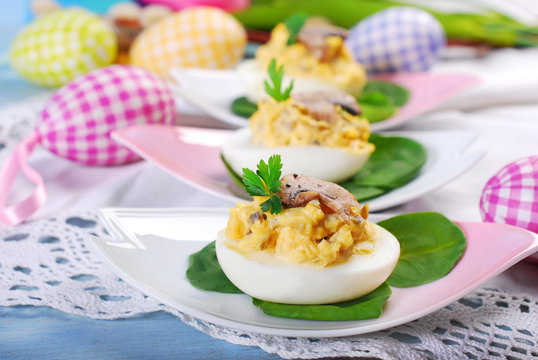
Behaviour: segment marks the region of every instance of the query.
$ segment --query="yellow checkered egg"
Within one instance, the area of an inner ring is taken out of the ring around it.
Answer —
[[[115,34],[109,27],[104,20],[86,11],[77,9],[67,9],[65,10],[58,10],[40,17],[21,31],[16,37],[11,46],[9,57],[12,68],[22,77],[33,83],[49,87],[58,87],[67,83],[76,77],[87,73],[95,69],[109,65],[115,60],[117,52],[117,42]]]
[[[246,33],[243,27],[233,16],[217,8],[203,7],[195,7],[178,12],[163,19],[146,30],[137,38],[130,51],[130,61],[132,65],[140,66],[160,75],[165,75],[172,67],[190,67],[220,69],[233,67],[244,56],[246,45]]]

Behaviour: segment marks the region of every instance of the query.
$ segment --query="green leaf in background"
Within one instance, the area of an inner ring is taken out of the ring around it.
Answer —
[[[189,260],[189,266],[186,272],[186,276],[190,283],[195,287],[204,290],[213,291],[223,293],[243,293],[235,285],[228,280],[221,267],[216,256],[215,242],[212,242],[198,252],[190,255]]]
[[[232,112],[237,115],[243,117],[248,118],[254,114],[257,110],[258,109],[257,104],[254,103],[249,100],[245,97],[239,97],[232,102],[231,107]]]
[[[225,166],[228,173],[232,179],[235,184],[241,189],[245,188],[244,187],[243,181],[241,177],[233,170],[222,154],[220,156],[222,161]]]
[[[383,305],[392,293],[390,288],[385,281],[378,288],[366,295],[354,300],[334,304],[314,305],[301,305],[285,304],[270,302],[253,298],[253,304],[261,309],[264,313],[272,316],[290,318],[311,320],[334,321],[359,320],[375,318],[379,317],[383,310]]]
[[[360,107],[362,114],[370,123],[374,123],[382,121],[390,118],[395,115],[398,111],[398,107],[388,104],[390,105],[379,106],[366,103],[361,103]]]
[[[402,137],[387,137],[372,133],[369,140],[376,148],[363,168],[353,177],[339,184],[355,195],[358,201],[363,201],[369,199],[405,185],[416,177],[427,159],[427,152],[423,145],[411,139]]]
[[[393,287],[412,287],[432,282],[441,278],[449,273],[464,253],[466,246],[466,240],[463,231],[454,223],[439,213],[431,212],[421,212],[397,216],[377,223],[393,234],[400,241],[401,252],[397,265],[387,281]]]
[[[333,0],[328,4],[326,0],[251,0],[249,7],[233,14],[245,27],[252,29],[270,30],[278,23],[295,13],[301,11],[307,12],[312,16],[323,16],[336,25],[349,29],[363,19],[378,12],[394,6],[414,6],[427,11],[440,21],[446,33],[448,39],[467,42],[488,43],[497,46],[538,46],[538,27],[527,26],[502,14],[491,10],[485,5],[476,13],[444,12],[428,8],[426,2],[422,2],[422,6],[388,0]]]
[[[288,30],[289,36],[287,41],[287,45],[291,45],[297,41],[297,37],[301,29],[309,16],[305,13],[301,12],[300,13],[296,13],[290,16],[290,17],[283,21]]]
[[[370,100],[369,102],[373,102],[369,99],[372,95],[370,94],[383,94],[389,99],[390,103],[396,106],[400,107],[406,104],[409,100],[410,92],[405,88],[395,84],[389,82],[381,81],[369,81],[364,88],[361,93],[358,99],[360,103],[360,100],[365,101]]]
[[[408,102],[410,94],[408,90],[400,86],[388,82],[376,81],[369,81],[357,99],[361,109],[362,115],[368,119],[370,123],[373,123],[388,119],[396,114],[399,108],[406,104]]]

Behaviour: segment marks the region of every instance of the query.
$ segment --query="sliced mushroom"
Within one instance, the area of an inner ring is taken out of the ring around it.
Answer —
[[[359,105],[354,97],[348,94],[341,92],[319,91],[312,92],[305,92],[294,94],[293,98],[303,104],[307,109],[309,115],[318,120],[323,120],[329,123],[334,123],[338,117],[338,110],[335,105],[339,105],[346,111],[352,115],[358,115],[361,113]]]
[[[360,223],[367,218],[368,207],[361,208],[361,206],[354,196],[342,187],[334,183],[317,179],[304,175],[293,174],[282,177],[280,191],[277,193],[285,207],[300,207],[304,206],[309,202],[315,199],[319,200],[322,211],[327,214],[338,214],[348,221],[355,223]],[[352,211],[352,208],[356,208],[361,209],[357,216],[356,211]]]
[[[329,47],[327,44],[326,38],[330,36],[336,36],[346,38],[348,34],[347,30],[333,25],[324,21],[307,21],[301,29],[297,37],[298,42],[299,42],[306,46],[309,52],[315,56],[321,61],[327,62],[332,60],[335,54],[331,54]]]

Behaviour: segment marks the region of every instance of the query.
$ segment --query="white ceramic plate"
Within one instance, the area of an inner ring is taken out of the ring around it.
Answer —
[[[538,235],[522,229],[506,225],[486,223],[458,223],[466,235],[467,249],[455,268],[445,277],[430,284],[409,288],[393,288],[393,293],[385,305],[384,312],[379,318],[359,321],[312,321],[281,318],[265,315],[251,303],[251,298],[242,294],[225,294],[195,289],[187,280],[185,275],[189,255],[198,251],[215,238],[217,231],[226,226],[229,209],[109,209],[101,210],[102,220],[114,239],[104,239],[92,237],[93,243],[101,253],[115,268],[121,276],[146,294],[170,306],[195,317],[225,327],[271,335],[307,337],[333,337],[360,334],[380,330],[411,321],[446,306],[476,288],[489,279],[538,249]],[[369,220],[374,221],[381,220],[380,216],[372,215]]]
[[[197,188],[233,202],[241,201],[246,194],[232,182],[220,158],[220,146],[232,131],[223,130],[147,125],[129,127],[115,131],[112,135],[114,139],[175,176]],[[416,178],[400,188],[368,201],[371,211],[378,211],[413,200],[437,188],[455,178],[473,165],[482,156],[484,152],[464,153],[465,148],[472,142],[475,134],[463,131],[416,132],[407,131],[405,132],[382,132],[381,134],[407,137],[416,140],[425,146],[428,154],[427,161]]]
[[[177,96],[184,100],[197,109],[223,122],[241,127],[248,125],[248,120],[234,114],[231,110],[231,103],[237,98],[245,95],[245,91],[234,70],[223,70],[189,69],[183,68],[181,69],[172,69],[170,74],[174,80],[175,84],[171,86]],[[371,124],[371,130],[375,131],[397,127],[416,116],[430,110],[447,99],[479,82],[478,77],[462,74],[401,73],[376,76],[373,80],[380,80],[394,83],[404,87],[410,91],[410,98],[407,104],[400,109],[396,115],[389,119]]]

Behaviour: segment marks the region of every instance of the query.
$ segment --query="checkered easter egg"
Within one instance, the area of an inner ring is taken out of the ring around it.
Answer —
[[[70,160],[88,165],[116,165],[130,162],[138,159],[137,155],[112,140],[109,135],[113,130],[133,125],[146,124],[173,124],[175,119],[175,103],[171,91],[163,80],[143,69],[129,66],[115,65],[94,71],[75,80],[58,90],[45,106],[41,114],[42,119],[36,128],[37,140],[52,153]]]
[[[489,222],[504,223],[524,228],[534,232],[538,234],[538,156],[530,156],[516,161],[505,166],[489,179],[484,188],[482,194],[480,201],[480,212],[482,217],[485,222]],[[538,261],[538,253],[532,256]]]
[[[130,50],[130,58],[131,64],[139,66],[161,75],[166,75],[169,69],[176,67],[221,68],[231,68],[244,56],[246,45],[246,33],[243,27],[233,16],[217,8],[203,7],[196,7],[181,11],[163,19],[146,30],[137,39]]]
[[[409,7],[392,7],[364,19],[352,28],[346,40],[346,45],[357,61],[363,65],[368,72],[373,73],[408,71],[426,71],[438,60],[440,52],[446,41],[444,31],[439,21],[426,11]]]
[[[115,60],[117,49],[117,42],[115,34],[102,19],[84,10],[69,9],[67,10],[58,10],[40,17],[20,32],[13,42],[10,51],[10,62],[13,69],[22,77],[33,83],[49,87],[56,87],[64,85],[76,77],[87,73],[97,68],[109,65]]]

